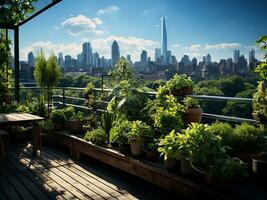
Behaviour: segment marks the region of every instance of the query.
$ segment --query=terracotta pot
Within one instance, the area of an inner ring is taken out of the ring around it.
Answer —
[[[182,174],[185,175],[192,175],[194,173],[194,169],[193,168],[190,160],[188,159],[187,159],[184,158],[180,160],[180,169]]]
[[[139,139],[131,138],[130,141],[131,151],[133,156],[141,156],[143,152],[144,143],[144,139]]]
[[[173,96],[180,96],[181,90],[179,89],[177,90],[172,90],[171,93]]]
[[[180,89],[180,96],[192,95],[193,93],[193,87],[191,86],[186,86],[188,87],[184,87]]]
[[[178,160],[174,158],[168,158],[164,161],[164,165],[165,167],[168,171],[177,171],[178,164]]]
[[[197,108],[188,108],[186,113],[184,115],[184,120],[187,124],[188,123],[194,122],[199,123],[201,122],[203,110],[199,107],[195,107]]]
[[[83,122],[81,121],[80,121],[71,120],[67,121],[67,126],[69,129],[69,130],[72,134],[76,134],[83,133]]]
[[[267,162],[266,160],[256,159],[252,159],[252,170],[254,174],[260,177],[264,176],[265,178],[267,175]]]

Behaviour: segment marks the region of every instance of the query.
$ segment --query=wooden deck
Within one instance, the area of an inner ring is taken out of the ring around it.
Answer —
[[[31,153],[31,147],[20,147],[12,148],[9,153],[8,159],[1,162],[0,169],[0,200],[9,199],[13,200],[20,199],[24,199],[28,200],[35,199],[113,199],[166,199],[170,194],[165,191],[155,186],[149,184],[139,179],[136,179],[112,168],[106,168],[93,161],[87,162],[76,162],[72,160],[65,154],[55,149],[48,147],[44,148],[40,157],[32,158]]]

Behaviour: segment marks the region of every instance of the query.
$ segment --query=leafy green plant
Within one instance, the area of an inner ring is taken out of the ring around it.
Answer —
[[[87,102],[87,106],[89,107],[93,107],[94,103],[94,95],[93,88],[94,90],[94,85],[91,81],[90,83],[88,83],[85,89],[85,97]]]
[[[246,123],[244,123],[240,125],[236,125],[235,129],[234,130],[234,140],[232,148],[237,152],[250,153],[256,153],[264,151],[266,144],[266,139],[264,135],[264,131],[260,128],[253,126],[255,125],[250,125]]]
[[[257,119],[257,120],[261,122],[262,121],[267,120],[267,98],[265,86],[263,81],[259,81],[258,83],[257,92],[253,94],[253,107],[254,115]]]
[[[132,138],[138,139],[143,138],[153,138],[154,133],[151,127],[146,124],[143,122],[139,120],[135,121],[133,121],[132,124],[131,129],[129,133],[129,137]]]
[[[74,107],[70,106],[63,108],[62,111],[66,119],[67,120],[69,120],[75,115],[75,111]]]
[[[209,131],[213,134],[221,137],[221,141],[222,145],[232,147],[233,145],[233,137],[234,137],[233,133],[234,129],[232,128],[230,124],[221,122],[215,122],[209,127]]]
[[[190,97],[185,97],[183,100],[183,102],[186,108],[196,108],[200,107],[198,100],[194,98]]]
[[[110,137],[110,131],[113,126],[113,123],[115,119],[115,115],[113,113],[109,112],[105,112],[105,114],[104,112],[100,118],[100,123],[102,128],[108,136],[109,139]]]
[[[230,181],[236,178],[248,177],[248,173],[246,170],[246,164],[241,160],[237,158],[232,158],[228,156],[226,156],[217,159],[211,169],[210,174],[211,176],[216,178],[217,180],[221,182],[225,182]]]
[[[55,110],[52,112],[52,116],[51,118],[54,124],[55,123],[63,123],[61,124],[65,123],[66,118],[65,117],[64,112],[63,114],[62,110]]]
[[[89,141],[97,145],[107,145],[108,143],[108,136],[105,132],[100,126],[99,128],[95,129],[94,129],[91,131],[87,132],[85,136],[84,137],[85,140],[88,141]]]
[[[124,119],[118,119],[117,121],[116,119],[115,125],[111,128],[110,133],[110,142],[111,144],[115,144],[121,146],[128,144],[129,144],[129,133],[131,130],[132,122],[129,121]]]
[[[83,112],[79,111],[80,112],[74,113],[75,114],[71,116],[70,120],[79,121],[83,121],[85,118],[85,114]]]
[[[154,125],[162,135],[166,135],[167,134],[171,131],[173,130],[180,131],[183,126],[183,114],[185,111],[185,109],[183,105],[177,102],[175,98],[171,95],[172,96],[166,96],[165,99],[156,99],[155,101],[155,105],[159,105],[156,107],[152,106],[148,112],[151,113],[153,121],[154,121]]]
[[[157,92],[157,96],[165,95],[167,94],[171,94],[171,91],[178,90],[185,87],[193,87],[193,82],[190,76],[188,76],[185,74],[180,75],[176,74],[163,86],[161,88],[160,86]]]
[[[179,159],[184,158],[189,156],[189,152],[187,148],[185,135],[180,134],[176,134],[174,130],[167,135],[163,138],[159,140],[158,149],[159,154],[160,152],[160,156],[164,156],[164,160],[171,158]]]
[[[19,104],[17,107],[16,111],[20,113],[29,113],[30,112],[30,108],[28,106]]]

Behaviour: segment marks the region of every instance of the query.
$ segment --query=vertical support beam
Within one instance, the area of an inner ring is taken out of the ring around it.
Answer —
[[[19,82],[20,78],[19,61],[19,27],[17,27],[19,26],[15,27],[14,32],[14,63],[15,79],[15,99],[18,104],[20,100],[20,89]]]
[[[65,88],[63,88],[62,90],[62,94],[63,108],[67,105],[66,104],[65,92]]]
[[[9,65],[8,67],[9,63],[9,56],[8,51],[9,47],[8,40],[8,28],[7,30],[6,28],[5,33],[6,39],[5,37],[6,43],[6,50],[7,54],[6,63],[6,75],[8,81],[8,69]]]

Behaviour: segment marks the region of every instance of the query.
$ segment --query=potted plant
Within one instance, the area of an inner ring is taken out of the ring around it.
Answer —
[[[147,143],[145,143],[144,150],[144,151],[146,154],[146,158],[151,161],[153,161],[157,159],[158,158],[158,154],[157,150],[158,146],[158,141],[157,139],[153,139],[153,140]]]
[[[172,94],[174,96],[183,96],[193,94],[193,82],[190,77],[184,74],[182,75],[175,74],[164,86],[159,88],[158,93],[160,95]]]
[[[129,138],[131,150],[133,156],[138,156],[142,155],[145,141],[148,137],[149,138],[153,137],[153,131],[150,126],[147,125],[143,122],[139,120],[135,121],[133,121],[132,124],[131,129],[129,133]]]
[[[110,136],[109,140],[112,147],[117,149],[119,151],[124,154],[126,154],[130,152],[129,139],[129,133],[131,129],[132,124],[133,123],[125,119],[119,118],[114,122],[114,126],[111,128],[110,132]]]
[[[85,116],[83,112],[80,112],[80,111],[76,113],[73,107],[67,107],[63,109],[62,108],[62,113],[63,112],[66,119],[66,120],[65,124],[67,129],[71,131],[70,132],[74,134],[80,133],[84,132],[83,131],[84,115]]]
[[[184,115],[184,120],[186,123],[197,122],[195,123],[200,123],[201,121],[203,111],[200,107],[199,103],[196,99],[189,97],[185,97],[183,101],[186,108],[186,111]]]
[[[158,151],[160,154],[160,156],[164,156],[164,165],[167,170],[172,171],[176,171],[178,166],[177,153],[178,146],[177,143],[177,134],[175,134],[175,131],[171,131],[170,133],[163,138],[159,140],[159,144]]]
[[[97,115],[91,114],[87,117],[86,122],[87,123],[83,125],[83,129],[85,133],[92,130],[97,128],[98,124],[96,116]]]
[[[253,94],[253,112],[252,114],[254,118],[255,119],[262,124],[267,124],[267,99],[265,86],[263,81],[259,81],[258,83],[257,92]]]
[[[89,131],[85,134],[84,139],[87,141],[89,141],[93,143],[94,144],[101,146],[107,146],[108,142],[108,136],[105,132],[101,127],[94,129],[91,131]]]
[[[54,110],[52,113],[52,118],[51,118],[54,125],[54,128],[56,131],[60,131],[64,129],[64,127],[66,119],[64,113],[60,110]]]

